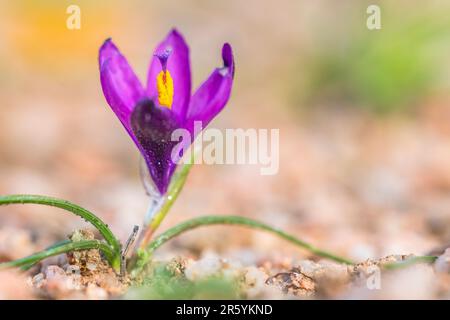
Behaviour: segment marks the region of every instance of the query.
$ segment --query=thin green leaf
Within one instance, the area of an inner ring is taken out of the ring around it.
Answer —
[[[150,261],[153,251],[155,250],[171,239],[189,230],[199,227],[209,225],[240,225],[270,232],[300,247],[301,247],[318,256],[330,259],[337,262],[351,265],[353,262],[346,258],[338,256],[334,254],[316,247],[283,231],[258,221],[239,216],[202,216],[181,223],[169,229],[158,236],[143,249],[139,249],[137,253],[137,262],[131,276],[137,276],[144,268],[146,264]]]
[[[49,257],[72,251],[86,250],[91,249],[98,249],[102,251],[105,255],[109,262],[112,263],[114,256],[114,252],[107,244],[102,242],[98,240],[81,240],[83,241],[71,242],[61,242],[60,244],[56,244],[42,251],[23,258],[7,262],[0,263],[0,270],[8,268],[16,267],[20,267],[25,270],[44,259]]]
[[[112,248],[116,255],[120,255],[121,246],[119,241],[105,223],[93,213],[75,204],[68,201],[51,197],[36,195],[9,195],[0,197],[0,205],[19,204],[25,204],[30,203],[51,206],[63,209],[81,217],[92,224],[96,228],[97,228],[104,238]]]
[[[407,258],[405,260],[398,262],[394,262],[383,265],[383,268],[389,270],[395,270],[399,269],[413,265],[423,263],[429,264],[430,263],[434,263],[435,261],[438,257],[436,256],[415,256]]]

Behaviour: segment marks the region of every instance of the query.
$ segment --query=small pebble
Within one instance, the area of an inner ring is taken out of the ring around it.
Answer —
[[[80,273],[80,267],[76,265],[70,265],[68,264],[65,269],[66,269],[66,274],[70,275],[74,274],[79,275]]]
[[[53,265],[52,266],[48,266],[46,270],[45,271],[45,278],[48,280],[52,280],[59,277],[64,276],[65,276],[65,271],[61,268],[59,266]]]
[[[88,262],[86,265],[86,268],[91,271],[95,271],[97,268],[97,264]]]
[[[43,273],[38,273],[33,277],[31,281],[31,285],[36,288],[41,288],[45,283],[45,278]]]

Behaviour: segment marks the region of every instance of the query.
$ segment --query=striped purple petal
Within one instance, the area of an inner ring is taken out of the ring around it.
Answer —
[[[209,77],[197,90],[191,99],[187,115],[186,127],[192,132],[192,129],[194,121],[202,121],[202,127],[205,128],[212,119],[224,108],[230,97],[234,75],[234,61],[231,47],[228,43],[224,43],[222,50],[222,57],[224,66],[220,68],[215,69]]]
[[[105,97],[108,103],[128,132],[133,137],[130,125],[130,115],[135,105],[146,96],[145,92],[139,80],[125,58],[114,44],[111,39],[107,39],[101,47],[99,53],[99,64],[102,89]]]
[[[174,83],[174,93],[173,102],[171,109],[180,120],[184,119],[186,114],[191,92],[191,78],[189,56],[189,49],[182,35],[177,30],[173,29],[161,43],[157,47],[152,58],[148,73],[147,88],[147,95],[155,101],[158,95],[156,78],[163,69],[163,65],[165,62],[165,67],[170,73]],[[160,58],[169,53],[165,61]]]

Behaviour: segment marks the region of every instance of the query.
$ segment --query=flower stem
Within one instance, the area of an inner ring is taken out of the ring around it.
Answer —
[[[33,265],[46,258],[68,252],[73,251],[85,250],[92,249],[98,249],[102,251],[105,255],[109,262],[114,266],[114,253],[112,249],[107,244],[102,242],[98,240],[81,240],[83,241],[69,242],[64,242],[60,243],[40,252],[31,255],[23,258],[11,261],[0,263],[0,270],[13,267],[20,267],[24,269],[27,269]]]
[[[154,233],[168,213],[174,203],[178,197],[186,181],[189,172],[191,168],[193,163],[193,159],[191,159],[190,163],[185,164],[174,179],[170,185],[168,194],[165,201],[159,210],[150,222],[149,225],[145,226],[141,237],[139,246],[138,247],[142,249],[146,247],[150,241]]]

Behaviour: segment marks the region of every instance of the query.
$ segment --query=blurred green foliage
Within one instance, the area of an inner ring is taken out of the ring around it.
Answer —
[[[211,276],[197,281],[190,281],[184,275],[180,275],[175,272],[167,265],[158,265],[148,274],[142,286],[137,286],[128,292],[126,298],[131,299],[159,299],[163,300],[172,299],[239,299],[241,298],[237,279],[226,278],[218,275]]]
[[[450,19],[442,12],[433,12],[406,14],[403,10],[382,9],[382,29],[369,31],[361,19],[348,19],[346,27],[333,29],[332,24],[326,27],[327,34],[324,38],[319,36],[309,58],[300,67],[306,80],[306,85],[301,97],[308,102],[346,103],[356,107],[366,108],[379,113],[385,113],[413,108],[434,89],[441,86],[441,73],[448,64],[450,37]],[[359,10],[359,16],[365,10]]]

